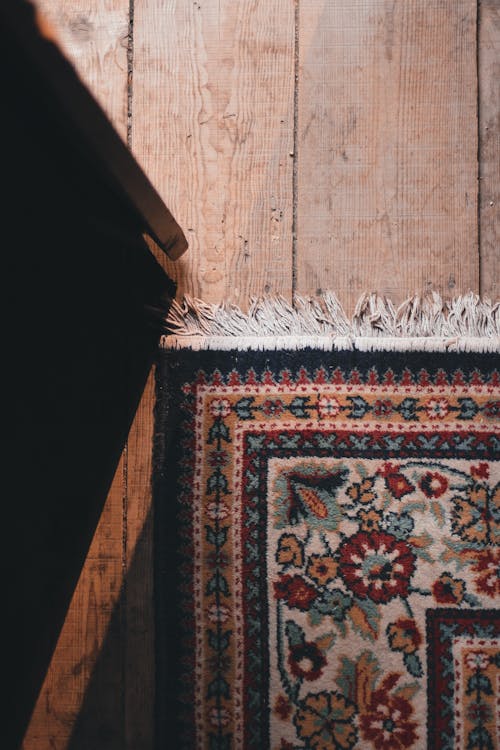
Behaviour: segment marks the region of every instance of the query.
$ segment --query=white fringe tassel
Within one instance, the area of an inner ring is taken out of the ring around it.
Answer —
[[[444,301],[436,292],[424,297],[413,296],[396,308],[389,299],[374,293],[364,294],[358,301],[352,319],[348,319],[335,294],[326,291],[320,298],[296,296],[293,305],[281,297],[252,298],[248,313],[244,313],[239,307],[225,303],[215,305],[185,296],[181,303],[174,301],[166,321],[166,332],[161,339],[161,347],[167,349],[218,350],[265,350],[314,348],[323,350],[448,351],[500,352],[500,302],[493,303],[472,293]]]

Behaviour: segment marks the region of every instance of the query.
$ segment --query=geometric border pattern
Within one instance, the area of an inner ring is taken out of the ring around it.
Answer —
[[[225,493],[234,491],[230,482],[239,482],[245,533],[241,545],[255,532],[257,558],[265,557],[265,506],[256,514],[246,496],[252,471],[259,483],[266,482],[268,460],[295,445],[304,456],[377,456],[388,460],[405,455],[405,445],[418,456],[460,457],[481,460],[498,456],[499,440],[489,428],[495,415],[498,374],[477,367],[495,358],[435,355],[429,368],[429,355],[382,357],[394,366],[380,368],[378,355],[334,353],[329,357],[324,352],[260,353],[170,353],[163,355],[158,374],[157,428],[155,458],[155,552],[156,568],[158,695],[157,708],[159,747],[168,746],[162,739],[175,735],[179,748],[208,747],[219,750],[232,747],[230,735],[224,733],[226,696],[230,690],[220,668],[223,652],[234,643],[237,627],[232,633],[217,626],[208,631],[204,598],[194,588],[200,557],[200,528],[203,532],[205,548],[213,551],[214,576],[204,582],[205,591],[213,595],[210,616],[224,612],[224,583],[219,564],[228,550],[229,531],[215,520],[208,531],[205,519],[196,518],[200,497],[214,519]],[[266,596],[262,586],[266,563],[252,567],[249,548],[245,548],[240,570],[245,590],[243,620],[250,621],[252,613],[258,628],[250,639],[245,631],[245,678],[243,702],[247,707],[253,705],[252,680],[258,694],[266,668]],[[198,705],[203,666],[199,656],[193,667],[192,652],[212,658],[217,678],[207,686],[220,726],[208,744],[195,733],[201,722]],[[258,733],[253,741],[248,736],[243,746],[265,748],[266,726],[258,730],[258,717],[269,722],[269,707],[261,690],[260,709],[241,731]],[[223,455],[223,443],[240,444],[240,453],[232,458],[241,466],[230,476],[222,464],[209,467],[199,462],[210,453],[203,445],[208,439],[213,462]],[[254,575],[261,578],[260,595],[252,601],[248,596]],[[433,726],[432,737],[439,731],[446,743],[446,728]],[[279,401],[286,413],[276,414],[271,411]],[[290,368],[291,358],[307,365]],[[433,675],[434,683],[443,678],[438,668]],[[392,399],[392,412],[385,413],[388,402]],[[322,420],[320,430],[313,429],[318,419]],[[266,496],[263,484],[256,493]]]
[[[495,700],[500,684],[500,610],[463,610],[444,608],[426,611],[428,686],[428,750],[453,750],[470,747],[493,748],[497,746],[500,729],[499,707]],[[491,653],[488,660],[493,668],[494,676],[492,680],[485,676],[485,657]],[[474,668],[469,680],[460,671],[462,662]],[[463,709],[469,694],[474,702],[467,711]],[[469,650],[464,660],[457,652],[459,647]],[[472,685],[473,690],[468,690],[467,685]]]

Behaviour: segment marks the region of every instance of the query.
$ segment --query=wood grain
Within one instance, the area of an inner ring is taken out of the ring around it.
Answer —
[[[478,287],[477,215],[476,6],[474,0],[339,0],[335,3],[315,0],[300,5],[298,172],[297,218],[298,224],[297,280],[299,292],[312,292],[324,288],[334,289],[349,306],[362,292],[376,290],[398,302],[408,293],[434,289],[451,296]]]
[[[191,248],[185,258],[165,268],[179,283],[179,294],[187,292],[211,301],[227,300],[244,304],[250,294],[266,292],[290,294],[292,282],[291,260],[292,194],[294,7],[294,0],[276,0],[272,2],[217,0],[182,1],[145,0],[136,4],[134,19],[134,61],[132,150],[186,233]]]
[[[127,471],[127,532],[125,538],[126,588],[125,609],[126,635],[124,667],[126,684],[125,697],[125,747],[131,750],[152,750],[154,741],[154,679],[155,675],[154,654],[153,567],[153,536],[151,491],[154,389],[154,377],[151,373],[129,435],[126,463]]]
[[[298,5],[298,45],[295,51],[295,1],[143,0],[135,5],[131,140],[134,152],[189,237],[190,251],[174,265],[157,255],[183,291],[217,302],[224,299],[244,305],[249,295],[265,292],[291,294],[295,271],[298,291],[312,295],[324,288],[334,288],[350,310],[361,291],[377,289],[397,301],[415,290],[436,289],[450,295],[479,287],[477,215],[476,3],[472,0],[305,0]],[[122,701],[109,730],[129,750],[152,750],[154,679],[152,586],[151,455],[153,383],[150,377],[53,660],[24,743],[24,750],[68,748],[100,650],[111,637],[121,656],[107,664],[106,682]],[[64,48],[125,139],[127,132],[127,68],[128,0],[38,0],[57,29]],[[498,298],[498,148],[499,10],[497,0],[481,0],[479,36],[481,280],[483,292]],[[294,205],[297,213],[296,264],[294,269],[292,226]],[[118,607],[119,627],[109,631],[112,607]],[[295,92],[294,53],[298,52],[298,78]],[[294,150],[294,116],[298,125],[296,154]]]
[[[123,714],[121,705],[122,685],[122,667],[119,632],[120,620],[117,616],[123,580],[122,555],[123,551],[124,461],[122,456],[112,485],[48,672],[24,739],[23,750],[61,750],[68,747],[71,737],[75,748],[86,739],[74,735],[78,732],[77,720],[104,644],[109,637],[112,617],[116,616],[110,637],[114,640],[106,664],[106,675],[93,685],[94,699],[99,705],[99,693],[107,708],[107,716],[94,716],[96,731],[101,733],[101,747],[112,747],[113,736],[121,747],[120,737]],[[58,0],[55,4],[49,0],[38,0],[37,7],[44,13],[56,32],[61,47],[75,66],[80,76],[101,104],[125,141],[127,134],[127,47],[129,0]],[[111,716],[115,726],[108,725]]]
[[[62,750],[68,747],[70,740],[81,743],[82,738],[75,737],[75,730],[86,693],[107,637],[111,618],[118,605],[123,574],[122,565],[124,466],[123,457],[119,465],[75,592],[55,651],[22,745],[22,750]],[[98,696],[94,693],[100,689],[102,702],[114,701],[115,711],[104,717],[94,716],[95,727],[107,735],[117,736],[123,719],[120,710],[122,674],[120,659],[115,658],[108,663],[107,674],[100,686],[93,685],[93,700],[99,705]],[[79,749],[83,744],[75,744]]]
[[[49,22],[56,33],[56,37],[63,51],[74,66],[82,80],[89,88],[112,122],[120,135],[126,141],[128,104],[127,97],[127,51],[129,28],[129,0],[107,0],[103,3],[99,0],[56,0],[36,0],[36,5]]]
[[[479,213],[480,245],[480,268],[481,294],[495,300],[500,299],[500,5],[498,0],[480,0],[479,5],[479,49],[478,53],[479,95],[479,103],[480,209]]]

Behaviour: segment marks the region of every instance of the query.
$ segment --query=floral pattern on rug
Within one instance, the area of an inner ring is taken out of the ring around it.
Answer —
[[[184,383],[176,455],[181,586],[179,602],[182,613],[178,694],[180,748],[287,750],[401,750],[408,748],[498,749],[494,693],[500,674],[498,635],[493,632],[500,595],[499,376],[453,370],[382,372],[325,368],[257,372],[232,368],[201,371]],[[460,677],[448,673],[432,650],[442,636],[428,624],[438,620],[446,612],[463,643],[447,642],[446,655],[459,653]],[[438,684],[442,701],[453,682],[452,701],[460,700],[460,718],[442,725],[443,710],[433,692]]]
[[[270,459],[270,486],[267,496],[273,509],[267,535],[276,551],[272,594],[275,610],[276,638],[270,641],[276,652],[281,691],[273,703],[282,728],[280,742],[299,748],[287,725],[291,720],[299,738],[312,748],[365,746],[385,749],[414,747],[422,734],[418,727],[425,662],[425,610],[438,605],[478,607],[500,596],[499,561],[487,565],[500,540],[498,520],[500,505],[499,485],[489,485],[490,465],[449,460],[409,459],[398,462],[353,459],[340,461]],[[351,731],[338,736],[330,718],[331,737],[324,726],[319,734],[306,737],[310,704],[319,700],[324,710],[332,691],[310,692],[315,685],[330,686],[332,682],[340,689],[334,693],[348,701]],[[290,715],[284,718],[284,706],[288,706]]]

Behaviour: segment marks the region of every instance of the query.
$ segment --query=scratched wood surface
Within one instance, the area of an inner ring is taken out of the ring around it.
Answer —
[[[347,305],[365,291],[378,291],[401,303],[404,294],[434,289],[446,294],[458,294],[478,287],[477,219],[476,20],[476,0],[437,2],[378,0],[313,0],[300,4],[299,35],[298,183],[297,228],[297,286],[303,292],[333,288]]]
[[[244,305],[249,296],[271,292],[289,296],[295,291],[315,295],[319,289],[334,288],[349,310],[364,289],[377,289],[397,301],[415,290],[437,289],[448,295],[471,289],[498,297],[499,113],[498,87],[500,31],[498,0],[482,0],[478,13],[475,0],[275,0],[241,0],[233,4],[225,0],[141,0],[42,0],[68,54],[131,148],[190,239],[188,255],[174,264],[156,255],[183,291],[215,302],[224,299]],[[154,681],[152,582],[151,460],[154,391],[150,377],[23,746],[23,750],[99,748],[153,750]],[[476,68],[476,18],[479,43]]]
[[[479,5],[478,63],[479,103],[479,189],[480,271],[480,293],[495,299],[500,299],[500,4],[499,0],[482,0]]]
[[[190,247],[188,257],[166,267],[179,284],[179,291],[200,295],[212,302],[224,299],[244,304],[250,294],[260,291],[290,295],[292,288],[292,268],[290,256],[293,204],[291,197],[292,170],[294,81],[294,0],[266,2],[222,0],[174,1],[167,4],[161,0],[146,0],[134,6],[134,53],[132,149],[187,234]]]

